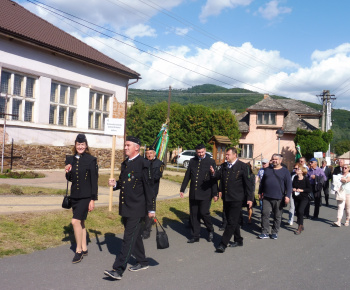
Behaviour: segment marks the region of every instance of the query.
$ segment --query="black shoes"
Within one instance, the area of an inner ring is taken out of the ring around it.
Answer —
[[[116,280],[120,280],[122,279],[122,275],[120,275],[117,271],[113,269],[114,270],[107,271],[109,270],[105,270],[104,273],[105,275],[110,277],[111,278]]]
[[[243,246],[243,242],[231,242],[233,243],[229,243],[228,247],[239,247]]]
[[[219,253],[224,253],[225,251],[225,247],[224,246],[220,244],[216,249],[216,252]]]
[[[81,261],[83,258],[83,252],[79,252],[81,253],[75,253],[75,255],[72,261],[73,264],[81,262]]]
[[[138,264],[135,265],[129,268],[129,270],[134,272],[147,269],[150,267],[147,265],[142,265],[138,263]]]
[[[88,256],[88,250],[84,251],[82,251],[83,255],[84,256]]]
[[[210,233],[209,231],[208,242],[212,242],[213,240],[213,233],[214,233],[212,230]]]
[[[199,238],[192,238],[188,240],[187,243],[192,243],[199,242]]]

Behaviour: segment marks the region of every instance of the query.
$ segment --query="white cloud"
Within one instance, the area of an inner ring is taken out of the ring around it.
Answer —
[[[188,34],[188,32],[192,29],[188,28],[184,28],[176,27],[175,30],[175,34],[183,36],[184,35]]]
[[[266,3],[264,7],[260,7],[258,10],[258,11],[262,16],[264,18],[269,20],[273,19],[277,17],[281,14],[285,14],[293,12],[292,11],[292,9],[288,7],[283,7],[279,6],[280,2],[279,0],[273,0],[267,3]]]
[[[338,46],[338,47],[324,51],[317,50],[313,52],[312,56],[311,54],[311,59],[315,61],[320,61],[331,57],[335,55],[342,54],[346,54],[350,53],[350,43],[345,43],[343,44]]]
[[[137,0],[84,0],[59,0],[42,0],[42,2],[53,7],[69,13],[73,15],[89,21],[95,24],[108,27],[114,30],[120,31],[123,29],[127,29],[141,23],[145,23],[159,12],[156,5],[159,5],[166,9],[171,9],[181,4],[185,0],[169,0],[165,1],[161,0],[152,0],[152,3],[145,1],[142,2]],[[22,0],[17,0],[21,5],[37,14],[41,17],[60,27],[60,20],[58,20],[44,9]]]
[[[216,16],[220,14],[222,10],[226,8],[231,9],[233,9],[239,6],[247,6],[254,0],[207,0],[206,4],[202,7],[202,10],[200,16],[200,20],[204,22],[210,16]]]
[[[125,31],[125,35],[126,35],[129,37],[134,39],[136,37],[156,37],[157,35],[155,29],[154,29],[147,25],[141,24],[139,24],[129,28]]]

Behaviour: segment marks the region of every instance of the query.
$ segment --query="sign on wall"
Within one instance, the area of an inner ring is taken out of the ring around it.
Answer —
[[[120,136],[124,136],[124,124],[125,120],[123,119],[111,118],[107,118],[105,119],[104,130],[104,134],[109,135]]]

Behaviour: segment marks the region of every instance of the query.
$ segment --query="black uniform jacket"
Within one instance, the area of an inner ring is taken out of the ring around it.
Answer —
[[[208,157],[208,156],[201,160],[196,156],[190,160],[184,179],[181,186],[180,192],[184,192],[187,186],[189,181],[191,181],[190,185],[189,198],[196,200],[205,200],[210,199],[215,196],[217,196],[217,182],[215,178],[213,178],[210,172],[210,166],[212,166],[215,170],[216,166],[214,159]]]
[[[93,200],[98,200],[98,170],[97,159],[89,154],[85,153],[80,156],[79,159],[72,155],[67,155],[65,163],[66,165],[71,164],[72,166],[72,170],[66,174],[66,179],[72,182],[71,189],[71,197],[77,199],[86,198],[90,198]]]
[[[239,160],[237,160],[235,164],[230,168],[226,162],[220,165],[220,169],[215,172],[215,177],[220,181],[219,186],[219,192],[222,192],[223,200],[228,202],[233,201],[243,201],[245,200],[250,201],[254,201],[254,184],[251,182],[250,177],[251,172],[248,166],[244,163]]]
[[[121,173],[114,190],[120,189],[119,202],[119,214],[124,217],[144,217],[150,211],[155,211],[156,207],[154,194],[151,188],[148,176],[149,172],[149,162],[140,155],[129,162],[127,159],[121,163]]]
[[[160,178],[162,177],[164,168],[164,163],[158,159],[156,158],[148,162],[150,163],[148,178],[149,177],[150,184],[155,196],[155,198],[158,194],[159,190],[159,186]]]

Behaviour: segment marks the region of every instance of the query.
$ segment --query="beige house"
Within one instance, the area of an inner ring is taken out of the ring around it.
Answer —
[[[240,155],[240,159],[245,162],[251,162],[253,166],[260,166],[262,158],[270,159],[273,153],[281,153],[284,158],[283,162],[291,169],[295,160],[296,149],[295,148],[294,139],[297,129],[314,130],[319,128],[319,121],[322,115],[320,112],[296,100],[290,99],[273,99],[266,94],[263,100],[247,108],[245,112],[236,116],[239,123],[239,128],[242,135],[239,141]],[[277,135],[277,130],[283,130],[283,135],[279,137]]]

